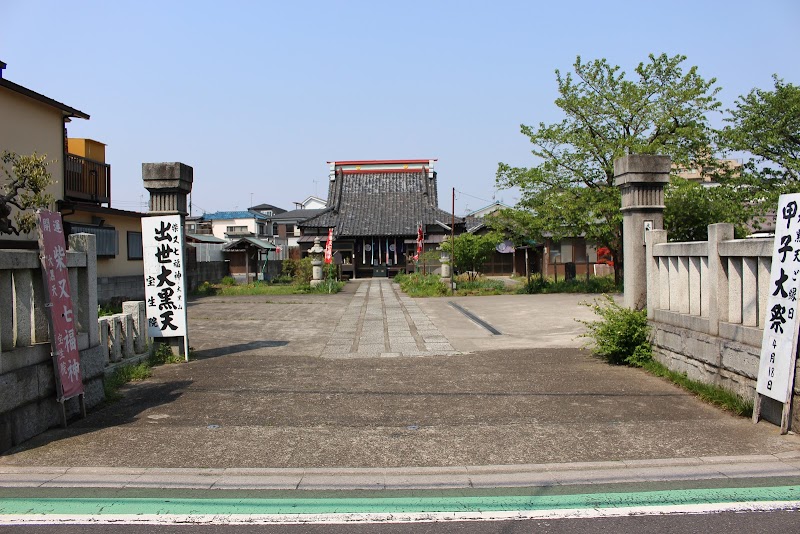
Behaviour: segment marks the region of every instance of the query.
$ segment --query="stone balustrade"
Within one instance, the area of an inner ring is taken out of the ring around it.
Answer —
[[[770,288],[770,275],[773,238],[733,239],[733,226],[729,224],[715,224],[708,227],[709,241],[685,243],[668,243],[666,230],[649,231],[646,241],[647,312],[653,331],[654,356],[671,369],[686,373],[690,378],[722,386],[746,398],[754,398],[763,332],[766,321],[766,304]],[[767,406],[769,420],[781,419],[779,408]],[[800,418],[793,416],[792,428],[800,428]]]
[[[55,383],[45,302],[44,285],[38,251],[32,250],[3,250],[0,254],[0,452],[61,423],[61,409],[56,400]],[[84,396],[86,406],[90,407],[104,400],[103,381],[105,367],[100,346],[97,310],[95,236],[88,234],[69,235],[69,250],[66,255],[79,351],[85,391]],[[78,399],[70,399],[65,404],[67,415],[73,415],[79,412]]]
[[[99,318],[100,344],[105,360],[106,366],[111,368],[117,367],[111,364],[127,363],[134,359],[141,359],[149,353],[150,340],[147,335],[147,323],[145,301],[131,301],[123,303],[123,312]]]

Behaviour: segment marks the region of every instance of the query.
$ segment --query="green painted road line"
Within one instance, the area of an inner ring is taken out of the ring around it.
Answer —
[[[384,514],[449,512],[463,513],[472,512],[533,511],[539,510],[616,508],[689,505],[716,503],[775,502],[800,502],[800,486],[675,490],[644,492],[533,496],[498,496],[366,498],[302,498],[240,499],[218,498],[201,499],[169,498],[6,498],[0,499],[0,515],[54,515],[87,516],[152,514],[159,515],[223,515],[246,514],[268,515],[277,514],[357,514],[361,513]]]

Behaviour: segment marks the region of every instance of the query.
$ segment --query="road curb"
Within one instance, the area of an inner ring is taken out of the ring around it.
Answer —
[[[50,488],[77,487],[228,490],[358,490],[381,491],[441,489],[465,489],[563,486],[719,479],[800,476],[800,450],[770,455],[678,458],[592,462],[448,467],[286,469],[274,468],[207,468],[65,467],[40,467],[0,465],[0,488]]]

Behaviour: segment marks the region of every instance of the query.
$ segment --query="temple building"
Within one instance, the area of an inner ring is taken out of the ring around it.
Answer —
[[[302,235],[299,242],[304,253],[310,248],[315,237],[319,237],[322,245],[326,242],[329,229],[333,228],[333,242],[334,260],[341,265],[343,277],[359,278],[392,276],[401,272],[411,272],[418,268],[433,272],[439,266],[438,255],[422,255],[416,263],[412,258],[416,255],[418,230],[422,227],[424,252],[438,249],[446,236],[450,235],[455,220],[454,234],[458,235],[465,230],[464,219],[438,208],[436,160],[401,160],[329,161],[329,188],[327,205],[320,213],[299,224]]]

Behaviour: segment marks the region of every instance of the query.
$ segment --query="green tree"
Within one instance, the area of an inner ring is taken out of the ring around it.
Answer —
[[[496,246],[502,240],[496,233],[490,233],[482,235],[478,235],[469,233],[464,233],[454,237],[455,248],[453,252],[453,240],[449,237],[442,244],[442,249],[446,252],[451,255],[455,262],[454,267],[456,267],[461,271],[467,271],[470,279],[474,280],[485,264],[491,256]]]
[[[721,146],[730,150],[748,152],[754,156],[745,169],[765,180],[800,181],[800,87],[785,83],[774,74],[774,91],[767,91],[755,88],[746,95],[738,98],[735,109],[728,111],[731,117],[724,119],[731,124],[720,131]]]
[[[774,89],[770,91],[755,89],[737,99],[736,108],[728,111],[730,115],[726,120],[729,124],[718,133],[718,146],[724,150],[746,152],[749,156],[737,173],[722,180],[746,208],[746,217],[750,225],[757,228],[776,207],[780,194],[800,192],[800,87],[785,83],[774,74]]]
[[[733,223],[736,237],[743,238],[748,234],[747,224],[753,217],[751,206],[747,201],[748,192],[737,186],[736,180],[732,179],[709,184],[705,184],[673,176],[665,191],[664,227],[668,232],[669,241],[707,241],[707,228],[709,224],[724,222]]]
[[[629,80],[619,67],[610,65],[604,58],[584,63],[579,56],[574,65],[574,74],[556,71],[559,96],[554,103],[566,114],[562,121],[554,124],[540,123],[538,127],[521,125],[521,132],[528,136],[533,146],[532,154],[542,161],[534,167],[518,168],[500,162],[497,173],[497,185],[502,188],[519,188],[521,195],[517,208],[529,212],[528,216],[521,215],[518,222],[527,224],[533,233],[530,237],[540,241],[546,231],[556,238],[583,235],[587,240],[609,248],[615,259],[617,279],[621,270],[622,221],[620,192],[614,185],[613,161],[628,154],[668,154],[675,164],[687,167],[707,164],[711,135],[706,114],[718,108],[716,79],[704,80],[693,66],[684,72],[685,56],[651,55],[635,69],[636,80]]]
[[[36,218],[33,210],[51,205],[53,201],[53,197],[45,192],[47,186],[52,183],[51,175],[47,170],[46,156],[40,156],[35,153],[31,155],[21,155],[8,151],[4,151],[0,157],[2,169],[5,177],[0,196],[0,234],[13,234],[18,235],[28,233],[36,227]],[[17,209],[13,223],[11,219],[13,208]]]

